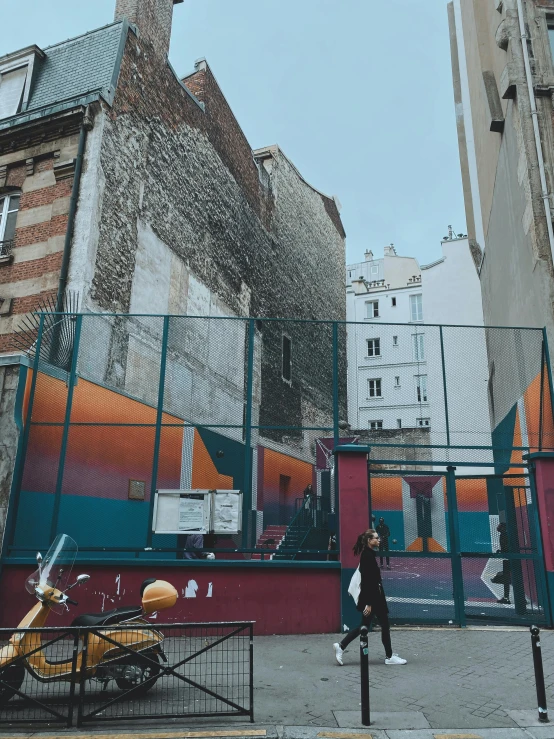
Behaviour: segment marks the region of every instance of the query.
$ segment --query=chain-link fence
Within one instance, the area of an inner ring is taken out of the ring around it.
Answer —
[[[214,551],[218,558],[329,558],[329,545],[337,529],[333,451],[338,442],[369,443],[374,465],[431,468],[453,462],[489,466],[509,465],[529,451],[554,448],[548,357],[543,330],[239,318],[44,313],[31,351],[32,369],[28,374],[24,413],[25,425],[19,468],[16,472],[7,541],[8,553],[22,555],[48,545],[58,531],[70,533],[84,550],[108,557],[181,557],[188,543],[184,535],[151,533],[155,490],[242,490],[240,534],[205,538],[192,557]]]

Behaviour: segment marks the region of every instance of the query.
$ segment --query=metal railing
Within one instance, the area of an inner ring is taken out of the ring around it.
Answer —
[[[103,722],[185,717],[248,716],[253,722],[253,622],[152,624],[146,623],[82,629],[78,627],[34,629],[0,629],[0,720],[5,725],[16,724],[57,723],[68,727]],[[139,652],[136,648],[137,636],[144,642],[153,642]]]

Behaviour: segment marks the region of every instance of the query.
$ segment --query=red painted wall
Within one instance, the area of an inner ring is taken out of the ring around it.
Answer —
[[[540,522],[544,552],[545,563],[547,571],[554,572],[554,459],[546,457],[541,459],[539,458],[535,459],[536,471],[536,477],[537,499],[540,517]]]
[[[340,559],[343,568],[356,568],[359,563],[359,557],[353,554],[352,549],[359,534],[366,530],[369,517],[367,469],[367,452],[346,452],[338,454],[338,482],[340,494],[340,515],[339,519],[340,533]]]
[[[76,615],[86,612],[99,612],[123,605],[135,605],[140,603],[140,585],[145,578],[154,577],[172,582],[180,594],[175,607],[159,613],[157,621],[161,623],[181,622],[235,621],[256,620],[255,631],[257,635],[280,634],[337,633],[340,629],[340,569],[245,568],[202,566],[162,567],[164,566],[126,567],[75,565],[73,575],[85,572],[91,575],[91,581],[72,590],[72,597],[79,602],[79,607],[71,607],[70,612],[62,616],[52,613],[47,623],[51,626],[67,626]],[[0,604],[0,627],[15,627],[37,600],[24,590],[25,579],[34,568],[19,566],[4,566],[0,584],[5,595]],[[184,597],[187,584],[194,579],[197,585],[196,598]],[[207,597],[209,583],[212,583],[212,597]]]

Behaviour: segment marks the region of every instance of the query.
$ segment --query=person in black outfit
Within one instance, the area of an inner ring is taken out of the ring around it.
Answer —
[[[380,538],[379,548],[380,556],[380,566],[383,567],[383,560],[382,551],[386,552],[386,564],[388,569],[390,569],[390,561],[388,556],[389,548],[390,529],[386,524],[383,517],[380,517],[376,530]]]
[[[504,596],[501,598],[496,601],[501,604],[511,604],[509,597],[510,593],[511,575],[510,563],[509,560],[503,560],[502,563],[503,567],[502,572],[502,582],[504,590]],[[507,532],[506,523],[501,523],[496,527],[500,535],[499,540],[500,547],[497,552],[501,553],[510,551],[509,538]]]
[[[343,653],[347,646],[359,635],[362,624],[369,628],[374,617],[378,619],[381,626],[381,639],[386,653],[385,664],[389,665],[400,664],[406,664],[407,660],[401,658],[392,651],[388,613],[388,608],[382,582],[380,569],[377,564],[375,550],[379,548],[379,536],[374,529],[371,529],[360,535],[353,549],[355,555],[360,555],[361,588],[356,609],[362,613],[361,625],[349,631],[340,643],[334,643],[335,658],[339,665],[343,665]]]

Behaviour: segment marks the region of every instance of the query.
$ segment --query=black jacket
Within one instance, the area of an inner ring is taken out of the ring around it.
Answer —
[[[368,547],[363,550],[360,559],[361,589],[357,607],[357,611],[363,611],[366,605],[372,606],[377,613],[382,612],[388,613],[388,609],[384,591],[382,584],[381,571],[377,563],[374,551]]]

